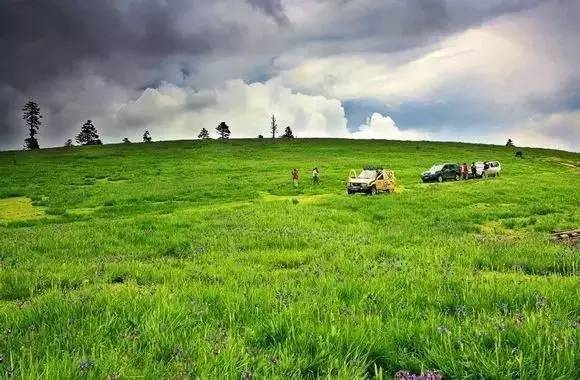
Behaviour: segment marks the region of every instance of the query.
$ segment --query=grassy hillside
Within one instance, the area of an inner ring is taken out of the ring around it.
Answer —
[[[580,259],[578,246],[557,244],[549,239],[550,230],[580,227],[580,154],[525,148],[525,159],[515,159],[511,148],[467,144],[330,140],[235,140],[224,142],[188,141],[0,153],[0,376],[11,374],[24,378],[196,378],[392,378],[397,371],[439,370],[448,378],[572,379],[580,376],[577,340],[580,332]],[[420,184],[418,174],[436,162],[499,159],[503,165],[502,176],[496,179]],[[396,194],[374,196],[346,196],[344,183],[350,169],[380,163],[394,170],[401,186]],[[291,185],[290,169],[297,166],[304,177],[298,190]],[[315,187],[308,182],[309,170],[316,165],[321,171],[321,184]]]

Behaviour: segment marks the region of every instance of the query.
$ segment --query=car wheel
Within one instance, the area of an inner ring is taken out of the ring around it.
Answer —
[[[373,186],[371,189],[370,195],[374,196],[375,195],[377,194],[377,190],[376,187]]]
[[[347,189],[347,195],[351,195],[354,193],[352,191]]]
[[[458,181],[459,181],[461,177],[459,176],[461,175],[457,174],[455,176],[455,180]]]
[[[438,183],[439,182],[443,182],[443,178],[440,174],[437,178]]]

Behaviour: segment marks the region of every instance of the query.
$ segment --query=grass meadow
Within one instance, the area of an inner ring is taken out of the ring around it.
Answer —
[[[214,378],[218,379],[361,378],[392,379],[400,369],[416,373],[435,369],[449,379],[580,379],[580,258],[578,245],[556,243],[549,238],[552,230],[580,227],[580,154],[538,149],[524,149],[524,159],[515,159],[514,148],[454,143],[328,140],[266,140],[184,141],[51,149],[34,152],[0,152],[0,376],[22,379],[153,379]],[[420,183],[419,173],[442,161],[467,162],[499,159],[504,167],[500,178],[429,184]],[[394,170],[400,187],[395,194],[346,196],[345,181],[350,169],[376,163]],[[298,189],[291,186],[290,171],[295,166],[303,175]],[[309,171],[316,166],[321,170],[321,185],[310,184]]]

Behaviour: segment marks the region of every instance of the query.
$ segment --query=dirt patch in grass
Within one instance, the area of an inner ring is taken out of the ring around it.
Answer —
[[[569,246],[571,248],[577,251],[580,251],[580,228],[575,230],[568,230],[552,231],[551,238],[553,242]]]
[[[106,179],[110,182],[125,182],[129,180],[129,178],[122,176],[111,176]]]
[[[127,182],[129,179],[127,177],[117,176],[113,176],[109,177],[101,178],[96,178],[95,181],[95,183],[116,183]]]
[[[273,195],[269,193],[264,192],[260,192],[260,199],[267,202],[276,201],[283,201],[292,202],[295,204],[315,204],[319,203],[332,196],[332,194],[306,195]]]
[[[5,222],[25,220],[39,218],[45,216],[44,211],[34,206],[31,199],[26,197],[14,197],[8,198],[0,199],[0,222]]]
[[[129,178],[121,176],[109,176],[111,177],[103,176],[96,177],[85,177],[83,180],[70,182],[68,185],[71,186],[93,186],[98,184],[117,183],[121,183],[129,181]]]

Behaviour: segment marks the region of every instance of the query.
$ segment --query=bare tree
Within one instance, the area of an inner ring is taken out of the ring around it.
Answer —
[[[275,137],[276,139],[277,127],[278,127],[277,124],[276,120],[275,115],[272,115],[271,122],[271,131],[273,140]]]

